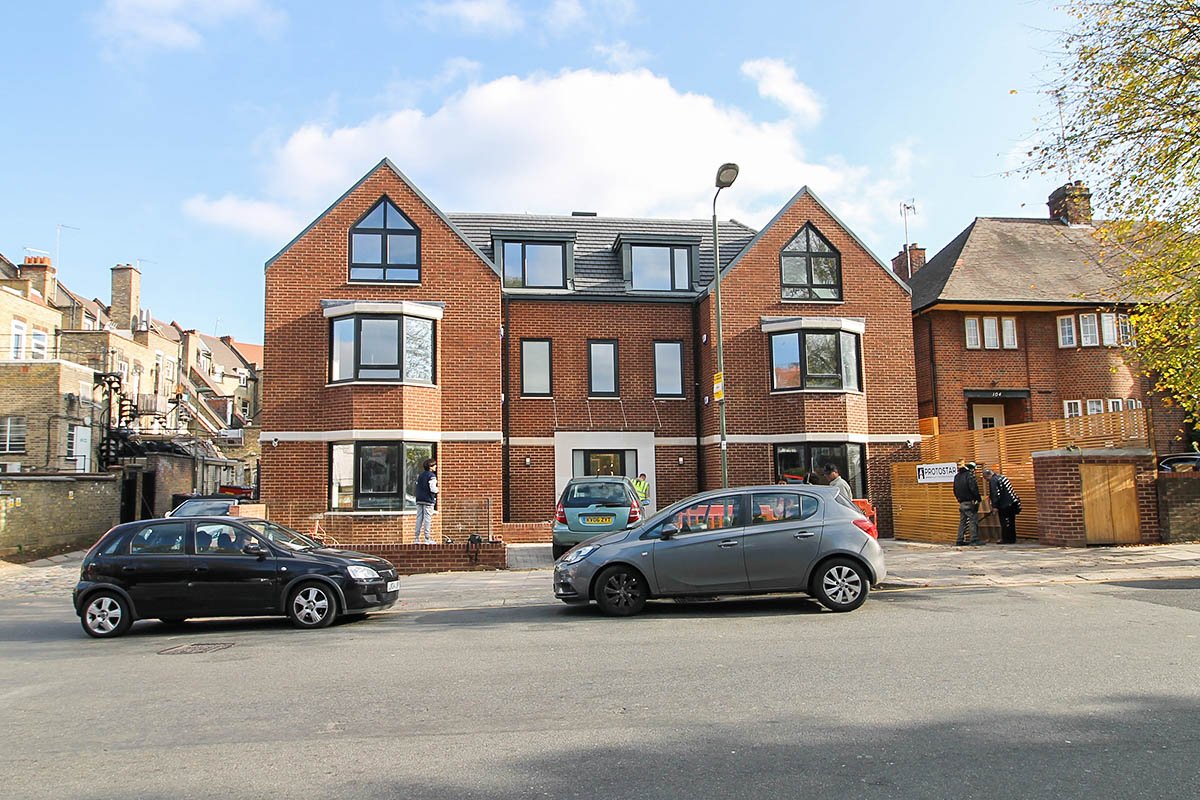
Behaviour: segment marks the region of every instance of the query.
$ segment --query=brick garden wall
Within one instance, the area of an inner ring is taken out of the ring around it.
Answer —
[[[390,544],[367,544],[355,546],[355,550],[385,558],[393,564],[401,575],[449,571],[498,570],[507,568],[506,544],[500,542],[482,542],[476,558],[472,557],[465,544],[442,545]],[[401,586],[402,599],[404,590]]]
[[[1200,473],[1158,473],[1158,485],[1159,509],[1163,541],[1170,542],[1189,542],[1200,541]]]
[[[1157,466],[1153,456],[1149,451],[1125,450],[1086,450],[1076,451],[1055,450],[1033,453],[1034,477],[1037,495],[1039,543],[1056,546],[1088,546],[1083,509],[1083,492],[1080,464],[1131,464],[1135,466],[1136,491],[1140,522],[1141,543],[1150,544],[1162,541],[1159,524],[1159,505],[1156,482]]]
[[[31,475],[0,475],[0,557],[28,551],[41,552],[64,552],[72,549],[90,547],[105,532],[119,521],[121,486],[120,475],[103,475],[35,474]]]

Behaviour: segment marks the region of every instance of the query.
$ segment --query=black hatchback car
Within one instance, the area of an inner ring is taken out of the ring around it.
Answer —
[[[86,634],[101,639],[125,634],[134,620],[156,618],[171,625],[195,617],[287,615],[296,627],[312,629],[328,626],[338,614],[357,614],[389,608],[399,600],[399,579],[394,566],[383,558],[328,547],[293,530],[265,520],[221,517],[193,517],[144,520],[115,526],[92,547],[82,562],[80,580],[74,591],[74,605]]]

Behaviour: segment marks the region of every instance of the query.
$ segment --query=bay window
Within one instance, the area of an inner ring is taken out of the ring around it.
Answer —
[[[860,385],[859,335],[850,332],[837,330],[814,329],[775,333],[770,336],[771,368],[771,390],[776,391],[809,389],[839,391],[859,391]]]
[[[435,380],[435,341],[434,320],[421,317],[401,315],[349,315],[334,318],[331,327],[330,350],[330,381],[385,381],[433,384]]]
[[[415,509],[416,482],[425,460],[434,457],[435,446],[431,443],[387,441],[358,441],[332,444],[330,448],[330,508],[334,510],[398,511]]]

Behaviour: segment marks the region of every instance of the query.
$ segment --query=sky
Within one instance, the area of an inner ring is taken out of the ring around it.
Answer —
[[[802,186],[808,185],[887,263],[905,241],[900,203],[914,203],[908,235],[932,256],[977,216],[1046,216],[1046,198],[1067,176],[1012,174],[1053,109],[1041,89],[1051,78],[1058,32],[1070,24],[1054,3],[1010,0],[927,2],[775,0],[372,0],[111,0],[77,2],[13,3],[5,12],[7,54],[0,66],[0,252],[18,264],[26,254],[50,253],[64,282],[78,293],[107,300],[111,266],[134,262],[142,271],[142,302],[157,318],[251,342],[262,342],[263,264],[385,156],[445,212],[514,212],[708,218],[717,166],[731,160],[742,167],[736,184],[721,194],[718,215],[761,227]]]

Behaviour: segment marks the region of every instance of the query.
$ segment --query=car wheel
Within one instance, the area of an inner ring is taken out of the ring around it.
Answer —
[[[553,557],[556,561],[571,549],[571,546],[567,545],[552,544],[552,553]]]
[[[132,610],[127,600],[116,592],[102,591],[89,597],[80,621],[87,635],[97,638],[110,638],[122,635],[129,629],[133,620]]]
[[[180,625],[186,622],[188,618],[182,617],[176,617],[174,618],[160,618],[160,622],[166,625],[175,626]]]
[[[823,563],[818,569],[812,580],[812,594],[828,609],[835,612],[847,612],[856,609],[864,603],[869,592],[869,582],[865,570],[857,562],[844,558],[835,558]]]
[[[648,597],[648,586],[642,575],[632,568],[621,565],[615,565],[600,572],[595,585],[595,596],[597,604],[604,613],[611,616],[630,616],[642,612]]]
[[[298,586],[289,597],[287,609],[289,618],[294,626],[305,629],[314,629],[326,627],[331,623],[336,615],[336,601],[330,588],[322,583],[308,582]]]

